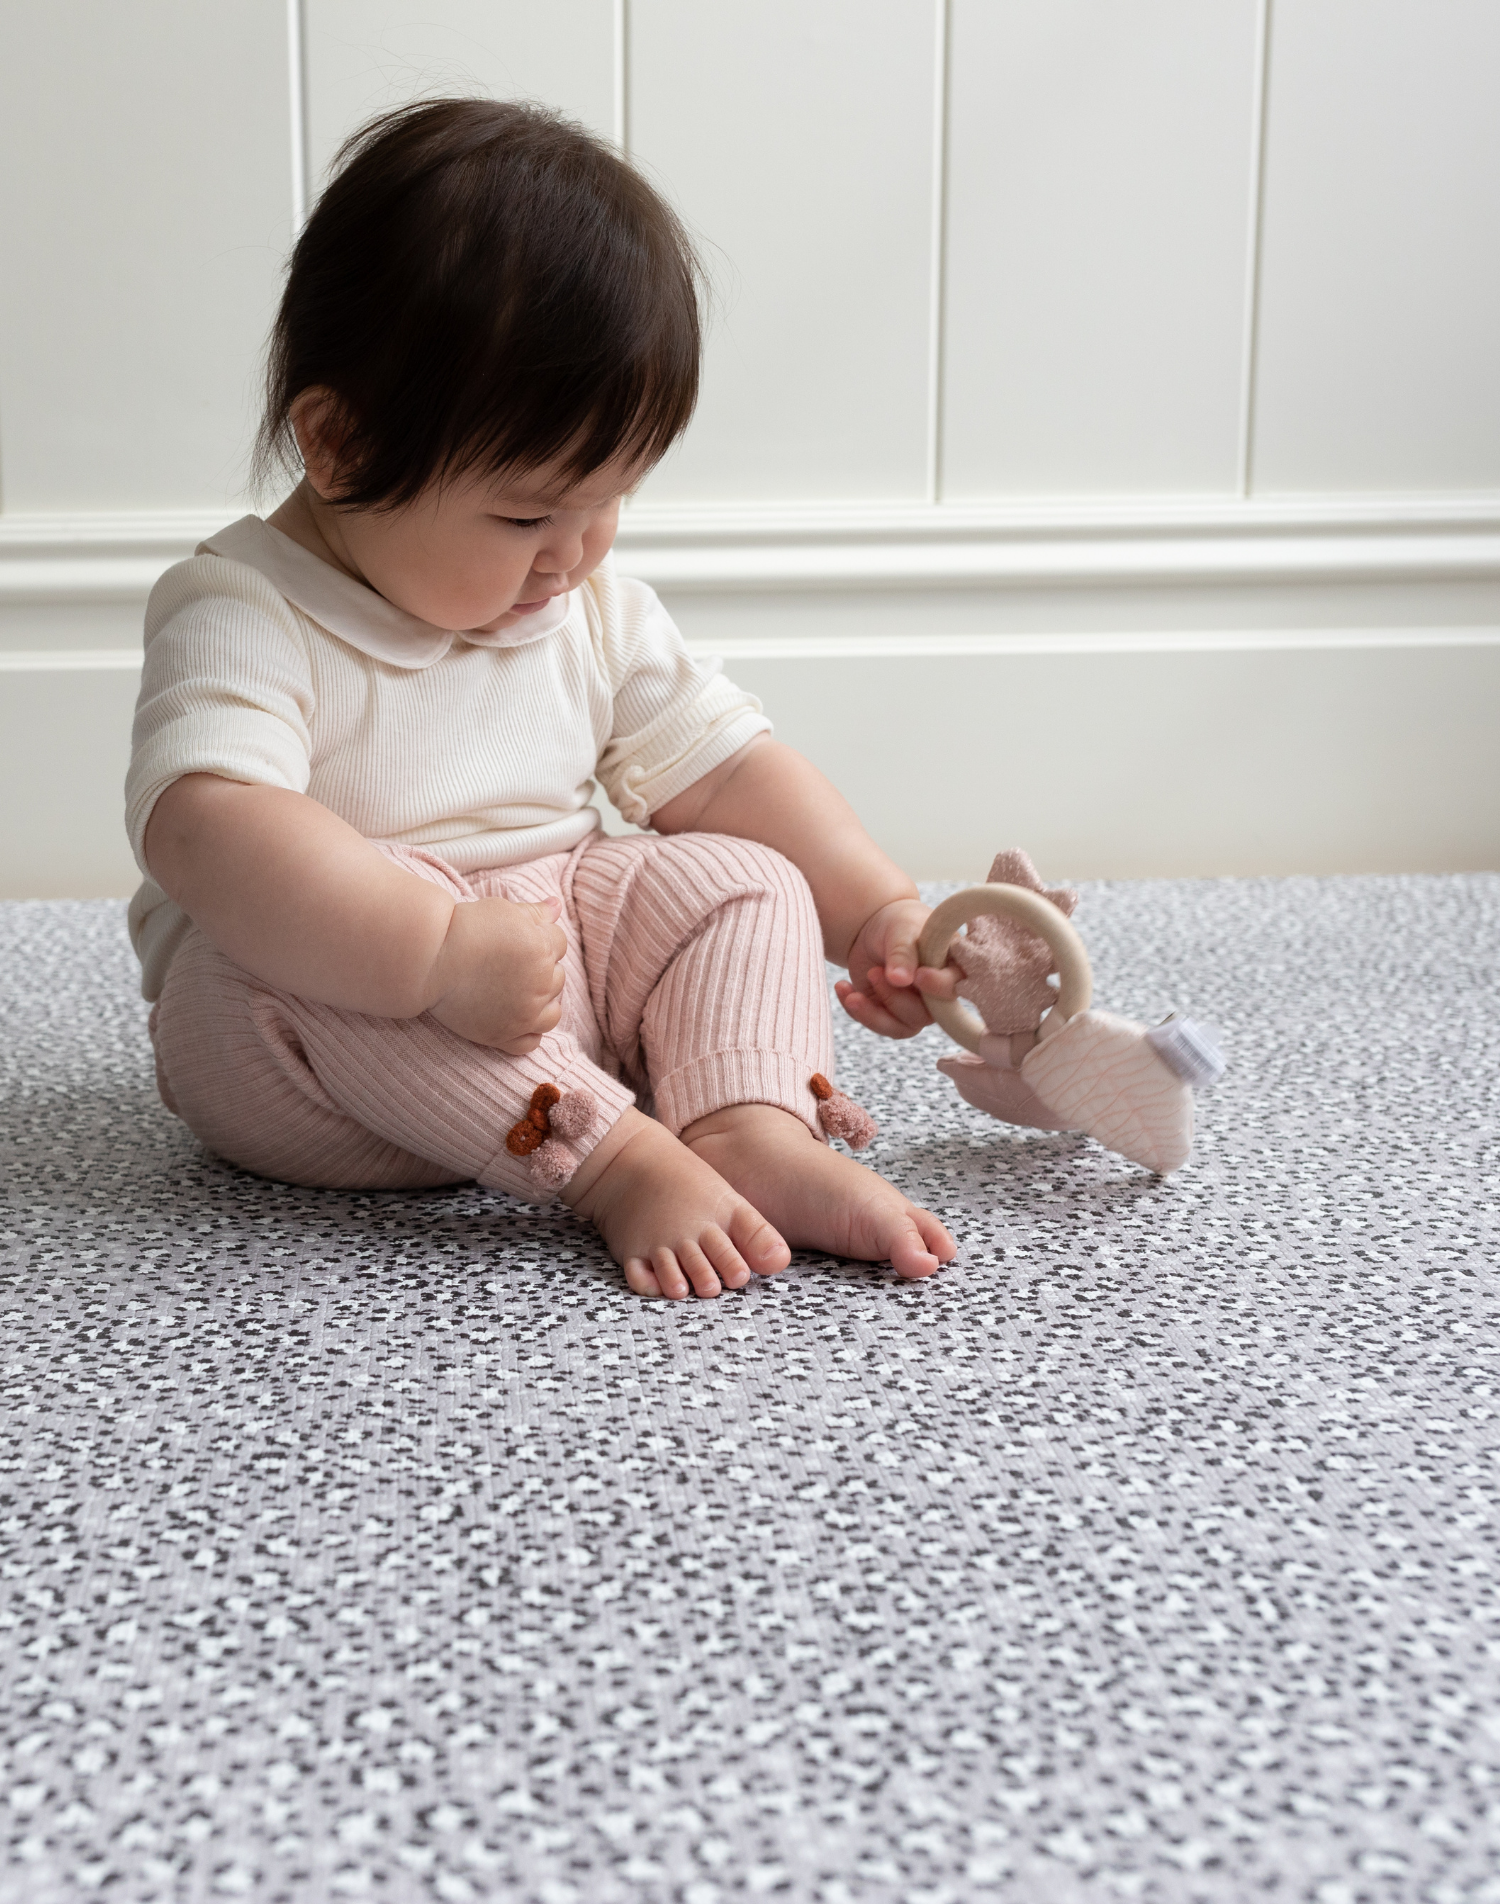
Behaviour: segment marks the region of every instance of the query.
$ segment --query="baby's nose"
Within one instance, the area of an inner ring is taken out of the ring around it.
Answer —
[[[566,531],[557,527],[549,537],[545,545],[537,551],[534,564],[537,574],[550,574],[559,580],[565,579],[569,572],[581,563],[583,556],[583,539],[581,533]]]

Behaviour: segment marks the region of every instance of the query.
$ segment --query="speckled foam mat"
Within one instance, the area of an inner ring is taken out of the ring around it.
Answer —
[[[1499,876],[1093,885],[1079,912],[1103,1004],[1143,1017],[1179,1005],[1220,1027],[1233,1070],[1205,1103],[1195,1162],[1163,1183],[1074,1137],[1013,1134],[966,1108],[933,1069],[938,1033],[900,1047],[841,1030],[841,1080],[883,1123],[872,1161],[949,1220],[962,1258],[929,1284],[822,1258],[718,1304],[641,1304],[576,1221],[477,1192],[352,1196],[262,1184],[208,1158],[156,1101],[121,908],[107,903],[0,907],[0,1257],[3,1280],[3,1900],[506,1900],[558,1904],[770,1898],[837,1904],[1287,1899],[1349,1904],[1500,1901],[1500,1150]]]

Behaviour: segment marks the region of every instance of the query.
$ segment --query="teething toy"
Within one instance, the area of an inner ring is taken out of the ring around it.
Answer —
[[[997,855],[989,883],[954,894],[934,908],[921,937],[918,954],[924,967],[939,968],[950,961],[962,971],[958,1000],[926,995],[931,1016],[966,1052],[937,1061],[968,1102],[1003,1121],[1049,1130],[1078,1130],[1149,1170],[1166,1174],[1188,1160],[1193,1134],[1193,1088],[1216,1081],[1225,1064],[1211,1038],[1192,1021],[1174,1016],[1153,1029],[1092,1008],[1092,975],[1083,942],[1069,920],[1078,896],[1064,889],[1045,889],[1025,853],[1013,850]],[[1054,969],[1059,982],[1054,991],[1048,979]]]

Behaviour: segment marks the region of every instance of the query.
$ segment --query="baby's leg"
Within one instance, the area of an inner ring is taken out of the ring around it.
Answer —
[[[869,1260],[889,1260],[905,1276],[927,1276],[957,1252],[943,1225],[867,1168],[824,1144],[809,1079],[833,1072],[833,1052],[821,934],[807,881],[784,857],[751,841],[698,835],[599,841],[580,857],[572,882],[596,1019],[628,1074],[650,1077],[659,1120],[753,1204],[791,1244]],[[686,1294],[686,1281],[668,1251],[627,1259],[627,1278],[640,1293]]]
[[[153,1024],[163,1096],[210,1149],[261,1176],[326,1187],[415,1188],[473,1179],[536,1202],[553,1194],[532,1177],[532,1161],[507,1149],[506,1136],[522,1120],[539,1083],[594,1098],[591,1126],[550,1141],[584,1181],[596,1150],[615,1158],[644,1128],[647,1141],[629,1144],[633,1168],[656,1147],[670,1153],[656,1159],[656,1174],[673,1185],[677,1219],[703,1250],[714,1285],[741,1286],[753,1271],[780,1268],[788,1258],[785,1245],[760,1215],[707,1165],[634,1109],[632,1091],[593,1062],[599,1045],[575,930],[570,931],[563,1022],[527,1057],[508,1057],[469,1043],[428,1018],[393,1020],[337,1011],[264,986],[219,954],[200,933],[190,934],[173,963]],[[565,855],[523,869],[516,897],[541,898],[560,889]],[[453,886],[459,898],[471,889],[450,870],[403,852],[411,871]]]
[[[195,931],[173,961],[153,1024],[163,1095],[207,1148],[244,1168],[275,1180],[338,1188],[404,1188],[474,1180],[536,1202],[551,1196],[532,1181],[528,1160],[506,1150],[507,1134],[524,1116],[538,1084],[591,1093],[597,1107],[592,1127],[568,1147],[581,1163],[633,1103],[633,1093],[594,1064],[561,1027],[527,1057],[512,1058],[471,1044],[428,1017],[398,1020],[340,1011],[267,987],[236,966]]]

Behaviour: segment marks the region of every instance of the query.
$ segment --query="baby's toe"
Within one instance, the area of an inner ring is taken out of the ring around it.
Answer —
[[[714,1266],[705,1252],[698,1244],[689,1242],[680,1245],[675,1253],[680,1268],[691,1284],[694,1293],[701,1298],[716,1298],[721,1292],[722,1285]]]
[[[927,1249],[941,1265],[951,1262],[958,1255],[958,1247],[955,1240],[942,1222],[930,1212],[914,1206],[913,1213],[917,1227]]]
[[[910,1279],[923,1278],[932,1275],[940,1266],[942,1260],[929,1245],[912,1212],[899,1218],[886,1239],[888,1259],[899,1275]]]
[[[661,1299],[663,1292],[655,1272],[643,1258],[633,1258],[626,1262],[624,1269],[627,1284],[634,1293],[645,1298]]]
[[[770,1224],[749,1203],[741,1203],[729,1224],[728,1239],[752,1272],[763,1276],[775,1274],[787,1267],[790,1261],[790,1250],[778,1231]]]
[[[654,1273],[662,1295],[671,1300],[684,1300],[691,1292],[691,1286],[679,1263],[675,1251],[661,1246],[651,1252],[650,1265]]]
[[[713,1266],[723,1286],[731,1290],[737,1290],[745,1286],[750,1280],[752,1272],[724,1231],[715,1226],[706,1231],[701,1239],[702,1248]]]

